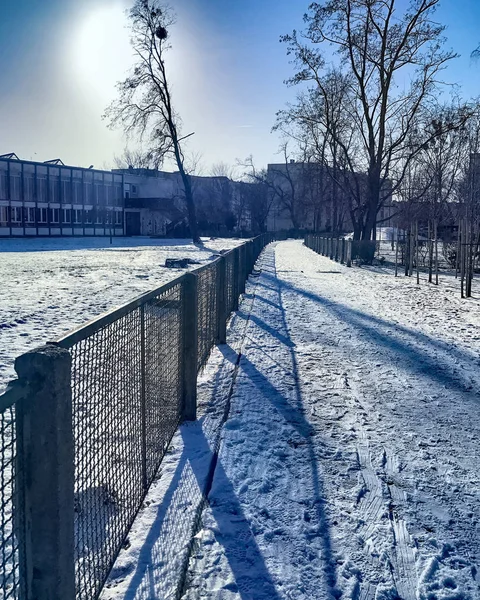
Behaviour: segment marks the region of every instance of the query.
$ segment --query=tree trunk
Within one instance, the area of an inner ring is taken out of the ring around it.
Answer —
[[[198,228],[196,214],[196,209],[194,201],[190,178],[188,174],[185,171],[179,149],[177,144],[175,144],[174,152],[177,164],[184,188],[186,204],[187,206],[188,219],[191,236],[194,243],[200,243],[200,238],[198,232]]]

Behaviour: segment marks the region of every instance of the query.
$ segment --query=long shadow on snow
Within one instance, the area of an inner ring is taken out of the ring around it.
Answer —
[[[308,450],[308,454],[313,492],[311,504],[315,512],[321,533],[322,559],[324,566],[324,580],[327,588],[333,591],[336,584],[336,563],[333,556],[331,538],[328,523],[324,509],[324,503],[322,486],[318,473],[318,463],[315,448],[319,443],[315,438],[316,431],[305,417],[304,408],[299,382],[297,361],[294,349],[295,346],[290,337],[281,295],[281,283],[276,277],[275,257],[271,249],[264,259],[262,267],[262,276],[270,277],[273,285],[268,287],[275,296],[273,300],[263,297],[258,288],[254,299],[264,301],[271,309],[273,318],[280,321],[277,329],[254,315],[248,316],[250,320],[269,334],[275,341],[278,349],[278,343],[284,348],[287,365],[276,364],[284,371],[283,382],[287,376],[291,381],[291,386],[294,390],[293,402],[289,401],[275,386],[271,379],[257,368],[246,355],[242,355],[240,365],[244,373],[271,403],[274,408],[284,417],[286,423],[290,424],[303,439]],[[239,313],[240,317],[247,318],[247,315]],[[268,254],[272,259],[267,262]]]
[[[252,563],[259,577],[256,582],[257,588],[263,596],[276,600],[280,599],[232,485],[221,463],[215,456],[220,432],[219,425],[228,412],[228,404],[218,407],[218,398],[227,396],[229,392],[221,387],[230,387],[230,379],[226,382],[221,379],[222,367],[216,373],[205,415],[195,422],[182,425],[180,429],[184,445],[181,455],[148,534],[136,560],[135,572],[123,596],[124,600],[144,600],[161,599],[165,597],[178,598],[182,592],[183,580],[188,564],[188,551],[191,539],[201,515],[200,510],[194,515],[192,506],[198,506],[201,499],[207,500],[202,493],[215,468],[215,478],[219,478],[224,492],[228,496],[229,513],[235,519],[228,519],[222,507],[214,504],[210,507],[218,527],[217,535],[223,547],[237,584],[240,598],[251,599],[251,592],[243,593],[243,582],[250,578]],[[237,362],[238,354],[229,346],[220,346],[225,359],[233,364]],[[127,576],[130,568],[114,568],[109,578],[114,581]],[[239,545],[248,549],[248,562],[239,560]]]
[[[458,377],[448,372],[451,367],[446,360],[432,356],[418,348],[418,341],[425,346],[442,352],[463,362],[465,361],[472,362],[474,356],[457,348],[451,347],[446,343],[434,339],[422,333],[413,331],[408,328],[362,312],[338,303],[333,302],[321,296],[297,287],[293,284],[283,281],[277,283],[280,287],[320,304],[341,320],[352,325],[369,336],[372,342],[389,350],[396,353],[407,369],[420,375],[434,380],[444,385],[459,388],[464,392],[471,392],[471,387],[461,382]],[[411,345],[395,337],[393,332],[387,331],[393,329],[403,334],[411,339]],[[266,289],[275,289],[269,284]],[[265,275],[275,281],[273,277],[267,274]]]

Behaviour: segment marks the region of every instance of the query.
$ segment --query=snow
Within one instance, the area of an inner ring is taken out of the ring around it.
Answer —
[[[200,535],[202,541],[190,564],[186,598],[369,598],[434,600],[480,598],[478,571],[480,558],[479,413],[480,378],[478,368],[480,306],[478,300],[462,301],[447,287],[420,286],[379,269],[349,269],[317,255],[296,242],[281,243],[267,253],[256,291],[229,416],[222,435],[219,459]]]
[[[0,291],[0,391],[15,376],[13,365],[15,357],[30,349],[56,339],[69,330],[178,276],[183,270],[164,268],[166,258],[187,258],[207,263],[220,249],[229,249],[241,243],[238,239],[204,239],[204,247],[197,246],[188,240],[171,240],[144,238],[114,238],[111,246],[108,238],[33,238],[29,239],[0,239],[0,277],[3,282]]]
[[[411,278],[395,277],[383,267],[347,268],[313,253],[296,240],[270,245],[261,258],[261,276],[252,278],[227,340],[228,344],[217,348],[200,382],[201,419],[182,427],[129,537],[130,548],[122,550],[103,598],[169,598],[270,599],[473,600],[480,597],[480,410],[479,334],[480,304],[477,298],[462,301],[450,286],[417,286]],[[209,490],[209,470],[214,474]]]

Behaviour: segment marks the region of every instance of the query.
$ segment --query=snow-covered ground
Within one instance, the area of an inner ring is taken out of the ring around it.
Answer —
[[[208,381],[216,390],[204,416],[195,424],[183,426],[129,539],[130,548],[122,552],[105,596],[125,600],[175,597],[173,581],[179,575],[210,464],[215,466],[211,488],[196,534],[182,597],[186,600],[202,598],[246,599],[469,600],[480,598],[480,302],[476,299],[463,301],[446,286],[419,286],[405,277],[394,278],[382,268],[347,268],[315,254],[296,240],[271,245],[263,255],[262,268],[235,320],[244,323],[243,342],[222,347],[209,365]],[[233,387],[225,385],[225,364],[238,364]],[[224,408],[229,414],[222,428],[217,462],[214,428],[220,425]]]
[[[8,381],[14,377],[13,362],[16,356],[34,347],[57,338],[67,331],[170,280],[180,274],[181,270],[164,268],[166,258],[188,258],[202,262],[209,261],[220,249],[229,249],[242,242],[237,239],[204,240],[204,248],[193,245],[189,240],[165,240],[145,238],[113,238],[113,244],[104,238],[47,239],[36,238],[24,240],[8,239],[0,240],[0,278],[2,282],[0,289],[0,393]]]

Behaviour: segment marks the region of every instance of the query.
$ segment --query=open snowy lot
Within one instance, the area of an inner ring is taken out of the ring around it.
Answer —
[[[14,376],[13,362],[16,356],[29,349],[60,337],[65,332],[172,279],[180,274],[181,270],[164,268],[166,258],[189,258],[203,263],[210,260],[219,250],[232,248],[242,240],[227,239],[205,240],[204,248],[198,247],[187,240],[165,240],[145,238],[114,238],[111,246],[108,238],[38,239],[21,240],[0,239],[0,276],[2,283],[0,287],[0,392]]]
[[[234,323],[244,322],[243,339],[218,348],[223,358],[208,378],[214,388],[205,415],[195,424],[183,425],[129,538],[130,547],[121,553],[104,597],[127,600],[177,596],[179,588],[184,599],[212,598],[226,600],[316,599],[389,600],[474,600],[480,598],[480,332],[480,305],[477,299],[463,301],[447,286],[416,286],[413,280],[392,277],[384,268],[347,268],[313,253],[296,240],[270,245],[262,257],[262,274],[252,280]],[[204,486],[209,463],[215,467],[200,525],[191,531]],[[192,532],[196,538],[184,581],[175,587],[173,574],[183,574],[179,563]],[[213,459],[217,447],[212,430],[213,415],[225,410],[228,415],[221,430],[218,460]],[[226,364],[235,365],[233,387],[224,386]]]

